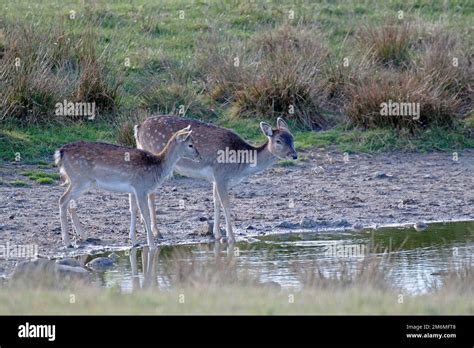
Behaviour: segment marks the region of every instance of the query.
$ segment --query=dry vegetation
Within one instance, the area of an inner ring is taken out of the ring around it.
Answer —
[[[320,29],[304,25],[292,26],[286,24],[254,35],[247,41],[239,41],[214,32],[205,35],[197,42],[195,57],[187,66],[175,66],[164,59],[162,68],[169,76],[168,82],[149,68],[136,82],[140,85],[140,107],[154,112],[169,113],[183,112],[195,117],[208,119],[213,116],[212,104],[227,107],[234,118],[272,117],[285,116],[310,129],[321,129],[344,121],[345,115],[352,124],[366,128],[389,127],[410,129],[429,126],[451,126],[472,111],[472,56],[465,47],[460,36],[439,24],[388,20],[381,25],[368,24],[358,29],[345,45],[356,48],[346,57],[339,57],[329,49],[325,35]],[[119,104],[119,78],[106,69],[103,55],[96,52],[95,35],[91,30],[75,36],[53,25],[48,32],[36,32],[32,26],[5,27],[1,73],[3,85],[0,94],[2,121],[12,117],[21,124],[50,122],[56,102],[66,99],[71,101],[90,102],[94,101],[101,112],[115,112]],[[420,103],[421,116],[418,121],[408,117],[388,117],[380,115],[380,104],[389,101]],[[21,65],[15,67],[15,61],[19,56]],[[348,58],[346,67],[343,63],[344,58]]]
[[[297,138],[310,146],[335,145],[344,152],[348,147],[357,151],[459,149],[473,145],[472,31],[467,24],[473,9],[468,0],[458,0],[442,4],[428,0],[364,3],[349,1],[294,3],[290,1],[271,3],[259,0],[250,4],[227,1],[187,5],[183,21],[176,16],[183,4],[168,0],[159,1],[142,0],[142,5],[123,3],[104,4],[99,2],[74,6],[78,16],[72,21],[62,1],[54,0],[33,4],[20,0],[8,2],[0,11],[0,123],[6,126],[0,132],[0,159],[10,161],[14,152],[24,152],[30,160],[45,160],[49,149],[38,137],[47,127],[53,135],[49,146],[61,146],[65,140],[92,139],[132,144],[132,126],[141,113],[183,113],[187,117],[198,118],[232,128],[251,141],[259,142],[258,122],[282,116],[288,120]],[[55,104],[66,100],[70,102],[95,102],[98,116],[94,122],[83,122],[84,116],[55,116]],[[380,104],[388,101],[420,103],[421,115],[419,120],[404,116],[387,117],[380,114]],[[68,137],[64,130],[65,120],[69,130],[76,128],[78,136]],[[295,6],[296,16],[292,21],[285,13]],[[403,20],[396,19],[399,8],[407,14]],[[323,130],[335,135],[331,143],[326,132],[310,132]],[[15,66],[15,58],[20,58],[20,66]],[[38,151],[32,144],[43,147]]]
[[[234,117],[278,116],[285,115],[312,129],[325,127],[330,123],[323,111],[342,112],[353,125],[369,128],[386,127],[411,129],[430,126],[451,127],[472,110],[472,63],[459,35],[438,24],[432,27],[428,24],[387,21],[386,24],[364,26],[347,45],[356,47],[354,54],[347,57],[347,66],[331,55],[326,46],[324,36],[315,28],[283,26],[272,31],[257,35],[244,49],[226,49],[221,47],[237,47],[237,44],[220,45],[216,40],[204,40],[204,44],[199,47],[203,71],[210,96],[217,101],[223,100],[231,105],[231,112]],[[411,117],[388,117],[380,114],[381,104],[389,102],[420,103],[420,118],[415,120]],[[241,60],[239,67],[232,65],[236,57]]]
[[[4,42],[0,68],[1,83],[0,94],[0,121],[14,121],[21,125],[44,124],[66,121],[55,115],[56,103],[61,103],[65,100],[72,102],[95,102],[99,113],[108,113],[114,111],[118,100],[118,86],[117,77],[109,75],[104,62],[100,59],[96,49],[96,37],[92,31],[86,31],[79,35],[70,34],[60,26],[53,26],[47,31],[38,31],[34,26],[26,25],[7,26],[2,30]]]
[[[368,55],[353,57],[363,69],[358,69],[346,85],[345,92],[345,112],[352,123],[365,128],[372,128],[385,126],[411,129],[430,126],[452,127],[460,120],[472,112],[472,94],[473,90],[472,79],[474,69],[466,47],[462,45],[462,40],[457,33],[451,31],[439,23],[435,25],[427,23],[408,24],[389,22],[378,27],[372,26],[363,29],[357,36],[358,52],[369,52]],[[381,115],[381,103],[390,101],[399,102],[420,103],[420,117],[417,121],[410,117],[389,117]]]
[[[294,266],[300,275],[301,289],[282,289],[274,283],[261,282],[253,269],[251,273],[237,272],[232,258],[218,258],[214,261],[202,262],[185,253],[173,253],[165,257],[166,263],[160,267],[160,276],[158,280],[152,269],[147,270],[141,286],[139,281],[131,294],[122,293],[119,287],[100,289],[86,284],[84,280],[74,281],[73,277],[62,283],[43,275],[26,273],[24,281],[20,277],[13,282],[0,286],[0,314],[7,314],[197,314],[373,314],[474,314],[474,305],[471,299],[474,294],[473,264],[467,263],[443,274],[441,284],[431,286],[431,291],[427,294],[413,296],[395,288],[387,277],[391,259],[373,255],[355,264],[341,260],[340,268],[332,274],[323,274],[321,265],[316,262],[311,265],[295,262]],[[70,294],[75,294],[76,303],[69,303]],[[404,294],[404,302],[399,302],[399,294]],[[157,288],[158,283],[167,287]],[[179,302],[184,295],[185,301]]]
[[[311,129],[320,128],[327,126],[327,120],[322,116],[321,109],[324,103],[325,85],[320,73],[329,53],[322,34],[318,30],[284,25],[274,30],[266,31],[253,37],[245,48],[235,41],[223,44],[216,35],[207,38],[198,46],[199,68],[203,73],[207,89],[214,100],[230,103],[232,117],[258,117],[262,115],[272,118],[283,116],[295,120]]]
[[[415,129],[430,126],[452,127],[459,120],[472,111],[472,84],[473,68],[470,57],[459,35],[440,24],[399,22],[388,20],[384,25],[369,24],[360,29],[346,45],[356,48],[354,53],[341,59],[337,58],[328,50],[325,37],[317,28],[284,25],[271,31],[256,35],[245,47],[238,43],[211,36],[198,45],[198,66],[203,75],[210,98],[230,104],[233,117],[286,116],[311,129],[324,128],[330,124],[327,111],[344,114],[353,125],[369,128],[386,127]],[[381,103],[390,101],[397,102],[420,103],[420,118],[416,121],[411,117],[389,117],[381,115]],[[347,57],[347,66],[340,61]],[[345,118],[335,118],[339,122]]]

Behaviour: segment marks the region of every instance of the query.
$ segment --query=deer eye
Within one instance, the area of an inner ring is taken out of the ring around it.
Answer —
[[[189,148],[193,148],[193,145],[191,144],[188,145]]]
[[[279,144],[283,143],[279,140],[276,140],[277,145],[278,144]]]

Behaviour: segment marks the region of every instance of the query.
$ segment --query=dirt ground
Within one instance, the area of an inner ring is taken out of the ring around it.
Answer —
[[[336,229],[351,228],[355,223],[366,227],[390,224],[414,223],[419,221],[462,220],[474,219],[474,150],[459,151],[457,161],[448,153],[414,154],[399,153],[383,154],[352,154],[346,159],[343,154],[332,151],[315,150],[304,154],[309,159],[292,166],[275,166],[245,180],[231,191],[231,199],[237,239],[282,231]],[[129,235],[128,195],[95,190],[85,194],[78,201],[78,213],[83,226],[89,233],[90,240],[72,250],[65,250],[61,242],[58,200],[65,188],[58,185],[39,185],[19,173],[37,167],[29,165],[2,164],[0,168],[0,224],[0,245],[14,245],[37,244],[40,256],[53,257],[82,253],[95,249],[130,246]],[[202,234],[213,215],[211,183],[180,177],[166,182],[157,194],[158,224],[167,244],[210,241],[210,237]],[[8,274],[15,266],[16,260],[0,260],[0,274]],[[29,183],[29,187],[14,187],[8,184],[16,178]],[[139,241],[146,244],[146,238],[142,224],[137,224]],[[56,172],[55,168],[46,171]]]

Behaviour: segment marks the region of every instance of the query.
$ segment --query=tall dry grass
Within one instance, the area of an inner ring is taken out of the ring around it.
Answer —
[[[315,262],[309,265],[301,265],[296,262],[293,266],[295,271],[299,276],[299,280],[304,287],[330,290],[351,288],[364,289],[395,290],[395,288],[387,277],[388,272],[392,266],[389,259],[371,255],[352,262],[341,259],[338,268],[332,273],[324,272],[325,268],[323,262]]]
[[[440,279],[439,283],[432,282],[428,285],[432,293],[439,293],[443,294],[456,293],[470,294],[474,295],[474,265],[471,259],[460,263],[451,262],[447,270],[439,275]]]
[[[368,26],[359,32],[355,39],[356,51],[355,64],[364,67],[345,81],[344,87],[343,110],[352,124],[365,128],[388,127],[399,129],[406,128],[411,130],[433,126],[438,127],[452,127],[472,110],[472,101],[473,87],[472,83],[473,69],[472,60],[459,33],[453,32],[440,22],[434,25],[422,22],[412,24],[389,22],[385,24]],[[381,113],[381,104],[390,101],[400,103],[418,103],[420,107],[419,120],[412,116],[386,116]],[[369,53],[362,56],[362,52]]]
[[[203,72],[208,92],[212,99],[230,104],[231,115],[235,117],[260,117],[275,118],[281,116],[294,120],[312,129],[326,126],[327,122],[321,111],[324,89],[320,75],[323,64],[328,55],[328,49],[321,33],[307,28],[284,25],[274,30],[266,30],[249,40],[245,45],[231,41],[222,45],[216,35],[207,38],[198,45],[197,56],[199,70]]]
[[[365,74],[357,76],[357,78],[347,85],[345,90],[347,98],[345,105],[345,111],[353,124],[365,128],[388,127],[399,129],[407,128],[412,129],[427,126],[452,126],[459,109],[459,100],[453,95],[444,92],[440,86],[432,83],[432,77],[423,73],[414,71],[397,72],[391,71],[382,71],[375,77],[368,70]],[[419,103],[419,118],[413,115],[399,116],[387,116],[381,114],[381,105],[390,101],[401,103]]]
[[[247,39],[230,38],[215,30],[199,39],[196,44],[195,54],[187,61],[178,62],[165,55],[159,59],[159,74],[155,63],[145,64],[143,70],[131,77],[137,79],[132,83],[138,92],[136,107],[154,113],[176,114],[209,120],[225,112],[236,118],[269,118],[284,117],[310,129],[321,129],[346,121],[355,126],[365,128],[386,127],[413,130],[432,126],[452,127],[473,111],[473,73],[472,56],[461,33],[452,32],[444,23],[435,23],[388,20],[380,24],[369,24],[354,30],[354,35],[348,35],[340,52],[329,45],[327,36],[318,28],[301,24],[293,26],[284,24],[274,28],[266,28]],[[37,30],[34,25],[7,25],[0,30],[0,121],[13,120],[20,124],[45,124],[66,120],[55,115],[55,104],[64,100],[75,102],[95,102],[99,114],[124,114],[123,106],[119,105],[121,77],[107,67],[107,55],[97,51],[97,36],[94,30],[73,34],[64,29],[62,25],[54,25],[48,30]],[[395,102],[420,103],[420,118],[401,116],[382,116],[381,103]],[[119,139],[124,143],[130,144],[132,120],[121,120]],[[106,17],[106,21],[124,21],[119,18]],[[20,65],[15,66],[18,57]],[[346,57],[348,64],[342,64]]]
[[[461,35],[451,30],[443,23],[434,23],[387,20],[380,24],[368,24],[356,30],[354,35],[345,43],[347,56],[335,56],[328,47],[327,38],[317,29],[306,26],[291,26],[285,25],[259,33],[244,42],[221,37],[214,33],[198,43],[196,55],[196,70],[200,71],[207,93],[213,100],[229,107],[232,116],[238,118],[283,116],[311,129],[326,127],[331,124],[330,115],[345,115],[352,125],[366,128],[387,127],[413,130],[432,126],[451,127],[472,110],[472,78],[473,74],[472,57],[465,46]],[[381,104],[389,101],[401,103],[419,103],[421,116],[384,116],[381,112]]]
[[[355,40],[361,53],[368,52],[375,63],[379,64],[386,67],[407,68],[411,63],[410,61],[412,57],[411,47],[417,38],[417,28],[407,21],[401,21],[393,19],[387,19],[380,25],[366,24],[358,30],[355,36]]]
[[[165,82],[152,73],[148,73],[142,79],[143,87],[140,93],[140,107],[148,110],[154,113],[161,114],[170,114],[179,115],[183,117],[191,117],[201,119],[208,119],[213,118],[214,114],[206,100],[202,94],[194,89],[184,84],[173,82]]]
[[[48,30],[39,30],[32,25],[11,25],[2,29],[4,41],[0,63],[0,121],[12,120],[20,125],[45,124],[64,121],[71,117],[59,117],[55,115],[56,103],[62,103],[65,99],[69,102],[95,102],[97,113],[108,113],[115,110],[119,96],[118,89],[120,83],[117,76],[112,76],[106,67],[104,62],[96,50],[96,37],[93,31],[87,31],[80,34],[70,34],[60,25],[51,26]]]

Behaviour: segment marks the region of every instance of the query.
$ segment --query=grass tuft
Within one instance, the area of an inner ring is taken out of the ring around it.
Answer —
[[[303,27],[295,27],[283,25],[276,29],[266,31],[257,35],[245,46],[230,42],[218,41],[218,36],[212,36],[202,42],[198,49],[198,57],[208,57],[201,58],[199,67],[203,71],[207,90],[215,101],[230,102],[230,115],[236,118],[254,118],[262,116],[271,119],[283,116],[311,129],[324,127],[327,123],[320,110],[320,101],[322,97],[319,73],[328,52],[323,36],[320,32]]]
[[[377,63],[387,67],[407,68],[410,64],[411,54],[411,46],[416,37],[416,32],[414,28],[410,23],[406,21],[387,18],[382,25],[366,25],[362,27],[356,37],[359,45],[364,52],[369,52]]]
[[[389,22],[388,24],[367,26],[358,37],[358,42],[362,44],[362,49],[370,51],[368,55],[359,55],[354,58],[357,68],[350,70],[344,84],[343,110],[352,124],[365,129],[371,129],[387,127],[397,130],[404,129],[410,130],[443,127],[456,129],[461,121],[472,109],[472,84],[469,77],[472,73],[472,65],[463,47],[463,40],[458,33],[448,28],[441,23],[436,23],[433,30],[428,23],[419,23],[416,31],[410,24],[396,24]],[[390,108],[390,104],[397,104],[399,111]],[[384,112],[385,107],[391,114]]]
[[[45,185],[53,184],[58,180],[60,179],[60,175],[57,173],[51,173],[34,170],[29,170],[31,171],[27,171],[20,173],[20,174],[29,178],[29,179],[34,181],[40,184]]]
[[[26,187],[29,185],[25,182],[20,180],[15,180],[10,182],[10,185],[16,187]]]
[[[45,177],[40,178],[36,179],[36,182],[42,185],[50,185],[55,183],[55,180],[51,178]]]
[[[291,160],[281,160],[277,163],[282,167],[288,167],[295,166],[296,164],[296,162]]]
[[[81,34],[72,34],[57,24],[40,30],[32,25],[19,25],[8,27],[5,31],[5,42],[0,67],[0,74],[2,78],[2,88],[0,88],[0,122],[13,121],[20,125],[26,125],[60,123],[72,119],[84,119],[83,115],[64,116],[55,114],[57,103],[70,102],[95,103],[97,112],[109,112],[113,111],[118,98],[117,89],[119,84],[107,74],[104,63],[100,60],[95,50],[96,39],[91,31],[86,31]]]

